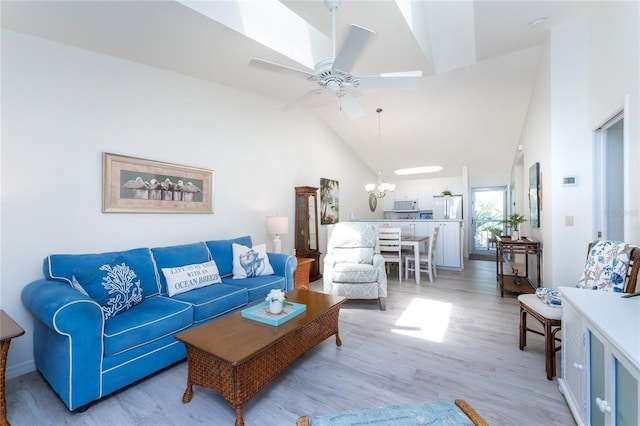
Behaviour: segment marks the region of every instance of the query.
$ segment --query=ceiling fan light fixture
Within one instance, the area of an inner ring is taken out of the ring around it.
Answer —
[[[416,174],[435,173],[441,171],[443,168],[440,166],[421,166],[423,167],[418,167],[402,169],[395,170],[393,174],[400,175],[411,175]]]
[[[249,66],[302,78],[319,86],[316,90],[312,90],[288,103],[282,106],[281,110],[288,110],[317,94],[327,93],[336,97],[340,105],[339,110],[341,114],[343,109],[351,120],[357,119],[364,115],[362,107],[350,91],[355,90],[412,89],[416,88],[422,77],[422,71],[416,71],[385,73],[379,75],[361,76],[353,75],[353,67],[360,58],[365,49],[376,34],[374,31],[355,24],[351,24],[339,51],[336,51],[336,11],[341,2],[340,0],[324,0],[324,4],[330,11],[332,20],[331,31],[332,54],[330,58],[323,59],[316,63],[312,72],[295,68],[258,58],[254,58],[249,62]],[[280,4],[278,0],[269,0],[273,2]],[[349,96],[347,101],[345,94]]]

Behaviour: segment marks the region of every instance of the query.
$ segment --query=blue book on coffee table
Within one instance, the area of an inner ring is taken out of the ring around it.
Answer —
[[[282,314],[273,314],[269,312],[269,302],[266,301],[259,304],[241,311],[242,317],[274,326],[277,326],[306,311],[306,305],[287,301],[284,301]]]

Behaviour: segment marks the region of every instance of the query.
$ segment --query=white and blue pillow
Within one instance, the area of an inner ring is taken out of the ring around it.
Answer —
[[[593,243],[588,255],[584,269],[576,287],[580,288],[607,291],[620,292],[624,292],[624,285],[630,261],[631,245],[623,242],[606,240],[600,240]]]
[[[73,287],[73,279],[74,271],[84,269],[96,269],[105,264],[120,256],[126,259],[127,265],[133,269],[137,275],[143,291],[144,297],[150,297],[161,293],[158,284],[158,274],[151,255],[151,250],[148,248],[138,248],[124,251],[99,253],[95,254],[58,254],[50,255],[45,258],[43,271],[45,278],[65,282]],[[209,260],[207,256],[203,261]],[[196,260],[191,262],[194,263],[198,261]]]
[[[556,307],[562,307],[562,298],[561,293],[557,290],[552,289],[544,287],[539,287],[541,288],[537,288],[535,293],[542,302],[549,306]]]
[[[222,282],[219,273],[218,268],[215,261],[212,260],[208,262],[197,264],[193,264],[169,268],[161,268],[166,281],[167,293],[169,297],[182,293]]]
[[[266,245],[262,243],[251,248],[240,244],[232,243],[233,261],[233,279],[241,279],[274,274],[274,270],[270,264],[266,251]]]
[[[137,274],[127,263],[124,257],[118,256],[117,258],[96,268],[86,268],[74,269],[72,282],[80,286],[82,291],[102,306],[104,319],[109,319],[125,311],[142,302],[143,298],[142,288]]]

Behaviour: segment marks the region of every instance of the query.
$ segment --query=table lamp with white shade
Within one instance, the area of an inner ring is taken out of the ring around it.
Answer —
[[[274,234],[275,236],[273,240],[273,253],[281,253],[281,245],[280,234],[288,234],[288,217],[284,216],[268,216],[266,219],[266,225],[268,234]]]

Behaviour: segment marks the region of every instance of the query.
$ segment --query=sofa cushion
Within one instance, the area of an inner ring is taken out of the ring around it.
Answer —
[[[162,272],[167,283],[167,290],[169,297],[181,293],[221,282],[221,279],[215,261],[212,260],[208,262],[197,264],[186,265],[173,268],[162,268]]]
[[[104,356],[111,356],[157,340],[188,328],[193,322],[193,308],[187,303],[161,296],[155,296],[147,299],[133,308],[105,322],[104,339]]]
[[[173,268],[185,265],[203,263],[210,260],[209,253],[204,243],[198,242],[199,243],[152,248],[151,250],[153,258],[159,270],[166,268]],[[160,294],[167,295],[166,277],[160,271],[159,275],[160,285]]]
[[[262,243],[251,248],[246,246],[234,243],[232,244],[233,258],[233,279],[241,279],[274,274],[273,268],[271,266],[266,251],[266,245]]]
[[[216,261],[221,277],[231,276],[232,274],[233,257],[232,246],[233,243],[240,244],[248,247],[252,247],[252,241],[250,236],[244,236],[233,239],[225,240],[218,240],[206,241],[205,243],[210,253],[211,258]]]
[[[142,289],[143,297],[150,297],[159,294],[159,282],[158,274],[151,256],[151,251],[147,248],[139,248],[126,251],[114,252],[109,252],[97,254],[57,254],[48,256],[44,261],[43,271],[46,278],[65,282],[72,286],[73,270],[87,268],[92,269],[96,269],[105,264],[120,256],[124,258],[127,265],[131,267],[135,271],[140,283]]]
[[[223,279],[223,283],[238,287],[246,288],[248,292],[248,303],[250,304],[259,301],[263,301],[271,289],[278,289],[286,291],[286,282],[284,277],[276,275],[270,275],[266,276],[261,276],[239,280],[235,280],[229,277]]]
[[[332,277],[332,282],[353,283],[369,283],[377,281],[377,269],[372,265],[366,264],[338,263],[334,265]]]
[[[140,303],[143,297],[139,279],[135,270],[130,267],[121,255],[112,260],[96,268],[79,268],[73,269],[73,284],[79,284],[86,293],[90,297],[101,305],[105,319],[110,319]]]
[[[223,283],[205,287],[176,295],[171,299],[190,303],[193,307],[193,323],[203,322],[232,311],[244,306],[248,303],[248,291],[244,288],[236,286],[231,286]]]

